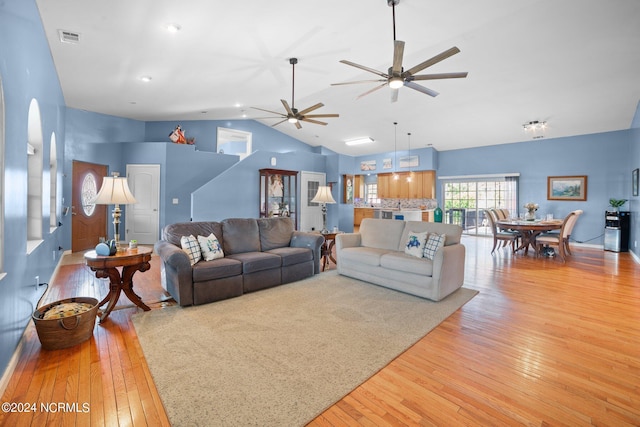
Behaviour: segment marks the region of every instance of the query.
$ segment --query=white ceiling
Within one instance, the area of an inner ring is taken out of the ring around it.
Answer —
[[[296,57],[295,106],[300,110],[322,101],[326,105],[313,113],[339,113],[341,117],[326,119],[328,126],[303,123],[300,130],[285,122],[274,128],[313,146],[323,145],[340,153],[355,155],[394,151],[394,121],[398,122],[397,150],[407,149],[410,131],[412,149],[430,144],[439,151],[530,140],[521,125],[532,120],[548,121],[547,138],[629,129],[640,98],[640,2],[636,0],[482,0],[433,1],[402,0],[396,8],[396,38],[405,41],[404,68],[411,67],[455,45],[462,51],[422,72],[429,73],[468,71],[468,78],[421,82],[441,94],[434,98],[405,87],[400,89],[398,102],[392,104],[386,87],[356,101],[356,97],[375,85],[329,86],[337,82],[377,78],[373,75],[338,62],[343,58],[384,72],[391,65],[393,50],[392,11],[385,0],[311,1],[289,0],[245,0],[241,1],[189,0],[36,0],[68,107],[141,120],[215,120],[265,117],[251,106],[283,112],[280,98],[291,102],[292,89],[290,57]],[[347,148],[342,141],[359,136],[372,136],[375,144]],[[80,33],[79,44],[60,43],[58,29]],[[182,30],[172,35],[164,27],[169,23],[178,23]],[[266,118],[260,122],[271,126],[279,120]],[[144,74],[153,77],[148,84],[139,80]]]

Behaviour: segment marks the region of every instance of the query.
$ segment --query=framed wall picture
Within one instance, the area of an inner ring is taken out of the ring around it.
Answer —
[[[587,176],[549,176],[547,182],[547,199],[550,200],[575,201],[587,201]]]
[[[632,175],[632,195],[634,196],[638,196],[639,194],[639,169],[637,168],[633,170]]]

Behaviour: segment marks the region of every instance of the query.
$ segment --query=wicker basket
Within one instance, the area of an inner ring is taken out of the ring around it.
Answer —
[[[93,334],[98,307],[98,299],[87,297],[74,297],[49,304],[35,310],[32,316],[43,349],[48,350],[62,349],[74,346],[88,340]],[[44,319],[45,312],[53,307],[72,302],[91,304],[92,308],[84,312],[66,317],[51,319]]]

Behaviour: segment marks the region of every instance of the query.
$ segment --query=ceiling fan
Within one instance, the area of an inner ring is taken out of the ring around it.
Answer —
[[[441,73],[435,74],[415,75],[419,72],[461,51],[455,46],[409,69],[405,71],[402,65],[405,41],[396,40],[395,25],[395,7],[401,0],[387,0],[388,5],[392,7],[393,21],[394,52],[392,65],[386,73],[358,64],[345,60],[341,60],[340,62],[380,76],[383,79],[371,80],[366,80],[345,82],[332,84],[332,86],[377,82],[383,83],[365,92],[356,98],[358,99],[378,90],[387,85],[392,89],[391,96],[391,101],[396,103],[398,95],[398,89],[405,86],[434,97],[440,93],[418,84],[414,81],[456,78],[465,78],[468,72]]]
[[[297,58],[290,58],[289,62],[292,66],[293,73],[292,92],[292,96],[291,107],[285,99],[281,99],[281,101],[287,114],[263,109],[256,107],[251,108],[278,115],[277,117],[264,117],[267,118],[281,118],[284,119],[271,126],[273,127],[286,121],[295,125],[297,129],[301,129],[301,121],[322,125],[327,125],[327,123],[315,119],[319,118],[339,117],[339,114],[307,114],[325,105],[321,103],[318,103],[306,109],[299,111],[295,108],[294,93],[295,95],[295,64],[297,64],[298,60]]]

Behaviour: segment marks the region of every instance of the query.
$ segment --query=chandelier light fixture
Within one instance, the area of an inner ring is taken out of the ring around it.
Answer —
[[[543,138],[547,127],[547,121],[540,121],[536,120],[534,121],[530,121],[524,124],[523,123],[523,128],[526,133],[531,133],[533,138],[536,139]]]

